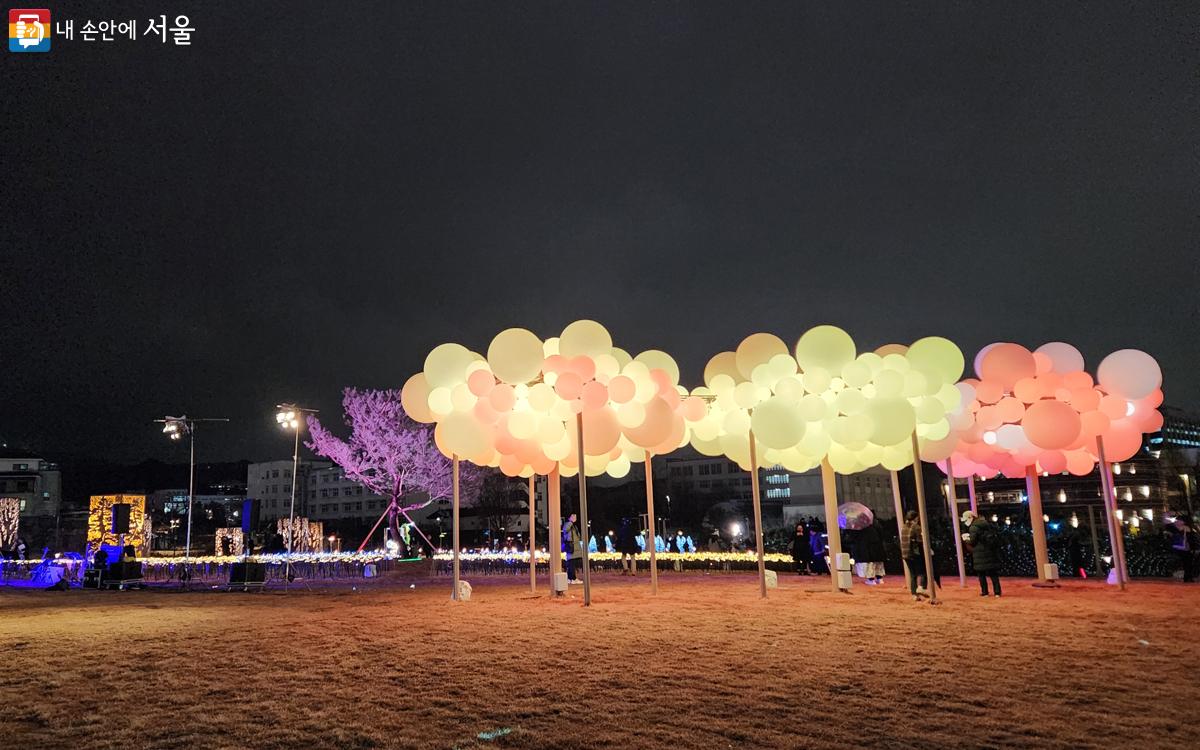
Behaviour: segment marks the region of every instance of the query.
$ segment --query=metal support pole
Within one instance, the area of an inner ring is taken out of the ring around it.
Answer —
[[[947,499],[951,513],[960,582],[960,588],[966,588],[965,563],[960,520],[958,514],[958,507],[956,491],[956,481],[953,475],[952,459],[947,458]]]
[[[838,580],[837,557],[842,553],[837,498],[836,475],[827,458],[823,458],[821,464],[821,473],[823,496],[826,521],[829,559],[829,565],[833,592],[842,591]]]
[[[459,601],[460,563],[460,501],[459,458],[456,453],[452,457],[452,528],[453,553],[452,555],[453,581],[452,600]]]
[[[646,450],[645,457],[645,479],[647,510],[646,548],[649,553],[649,558],[651,589],[652,594],[657,594],[658,590],[657,552],[654,538],[655,532],[655,517],[652,468],[652,458],[650,452]]]
[[[978,514],[978,508],[977,497],[974,474],[967,477],[969,499],[970,505],[970,510]]]
[[[931,604],[938,604],[936,578],[933,566],[933,558],[928,523],[925,493],[923,483],[923,476],[920,458],[918,438],[915,429],[911,436],[913,455],[913,467],[918,506],[919,520],[922,532],[923,552],[926,571],[926,582]]]
[[[751,487],[755,530],[755,539],[760,592],[761,597],[765,599],[767,594],[761,506],[756,445],[753,430],[749,430],[748,434],[749,446]]]
[[[1089,523],[1089,531],[1091,538],[1094,559],[1093,568],[1096,576],[1100,577],[1104,575],[1098,541],[1098,535],[1096,531],[1096,523],[1094,510],[1094,506],[1090,505],[1087,506]]]
[[[590,531],[588,524],[588,515],[583,424],[583,414],[579,413],[576,420],[577,424],[578,468],[580,517],[581,527],[583,569],[584,606],[590,606],[591,600],[590,577],[589,546]]]

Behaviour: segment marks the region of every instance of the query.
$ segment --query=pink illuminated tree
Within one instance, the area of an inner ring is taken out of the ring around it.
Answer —
[[[311,438],[306,444],[314,452],[333,461],[342,469],[346,477],[361,484],[373,493],[391,498],[386,513],[392,539],[399,540],[400,516],[411,522],[408,513],[452,494],[451,461],[440,452],[434,442],[434,426],[419,423],[408,416],[403,407],[400,390],[361,390],[346,387],[343,393],[344,420],[351,432],[348,441],[337,437],[324,427],[316,417],[309,416],[307,420]],[[473,497],[482,479],[482,471],[467,464],[460,464],[460,492],[463,497]],[[411,493],[424,493],[429,497],[421,502],[402,504],[402,497]],[[369,533],[362,546],[371,538]]]

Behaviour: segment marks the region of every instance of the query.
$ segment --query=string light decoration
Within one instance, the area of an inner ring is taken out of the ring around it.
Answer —
[[[216,528],[214,539],[214,553],[218,556],[222,556],[223,545],[228,539],[229,556],[238,557],[242,555],[244,551],[244,542],[243,531],[241,527]]]
[[[15,548],[18,539],[20,506],[20,498],[4,497],[0,499],[0,549],[7,550]]]
[[[144,495],[99,495],[90,497],[87,537],[87,549],[94,554],[102,545],[119,546],[122,542],[121,535],[112,534],[112,506],[119,504],[128,504],[130,509],[129,532],[124,535],[124,544],[134,547],[134,554],[140,558],[147,547],[147,518],[145,510],[146,499]]]
[[[305,517],[297,516],[292,519],[294,544],[293,552],[312,552],[321,550],[323,535],[323,521],[311,521]],[[288,519],[280,517],[277,521],[276,531],[280,535],[287,539]]]

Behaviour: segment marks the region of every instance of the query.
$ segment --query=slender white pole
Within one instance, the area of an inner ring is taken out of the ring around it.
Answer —
[[[1097,436],[1097,448],[1102,487],[1102,492],[1105,497],[1105,507],[1109,525],[1111,551],[1120,589],[1124,591],[1128,578],[1128,571],[1126,566],[1122,524],[1117,514],[1117,500],[1111,470],[1111,465],[1107,462],[1102,437]]]
[[[459,600],[460,562],[460,494],[459,467],[459,459],[456,453],[452,458],[452,527],[453,555],[453,581],[452,600]]]
[[[755,435],[751,429],[748,433],[749,447],[751,488],[755,530],[755,541],[761,598],[767,598],[767,591],[765,571],[765,561],[762,522],[762,517],[757,458]]]
[[[550,562],[551,596],[556,597],[563,594],[555,588],[555,575],[562,572],[562,531],[561,504],[561,477],[559,465],[556,463],[547,478],[548,512],[548,547]]]
[[[187,523],[185,543],[185,572],[190,561],[190,544],[192,524],[192,510],[194,491],[195,457],[195,422],[188,424],[190,444],[189,481]]]
[[[578,475],[579,483],[579,494],[583,568],[584,606],[590,606],[591,601],[589,549],[590,533],[589,529],[585,464],[583,421],[583,416],[581,412],[577,416]]]
[[[896,519],[898,530],[898,540],[903,537],[904,515],[902,501],[899,486],[899,482],[898,473],[894,470],[890,472],[890,476]],[[905,560],[905,550],[900,549],[902,566],[904,571],[906,584],[911,590],[911,578],[912,574]]]
[[[652,458],[650,452],[646,450],[645,457],[645,478],[647,510],[646,548],[649,554],[651,589],[653,595],[658,593],[658,576],[656,556],[655,531],[655,515],[652,470]]]
[[[1049,561],[1043,509],[1039,480],[1035,465],[1031,465],[1026,467],[1026,478],[1029,513],[1033,539],[1038,581],[1047,581],[1045,568]]]
[[[837,558],[842,552],[837,501],[836,474],[827,458],[823,458],[821,464],[822,489],[826,521],[828,550],[832,589],[835,593],[841,591],[838,579]]]
[[[529,478],[529,501],[528,505],[529,511],[529,516],[527,546],[529,554],[530,586],[531,593],[536,593],[536,580],[535,527],[536,487],[536,474]]]
[[[978,514],[978,507],[974,473],[967,477],[970,510]]]
[[[917,497],[919,518],[922,534],[923,550],[926,572],[926,584],[930,597],[930,604],[938,604],[936,580],[933,565],[933,559],[928,524],[925,493],[923,483],[923,476],[917,435],[914,429],[911,437],[913,456],[913,464],[915,485]]]
[[[294,428],[295,435],[294,440],[293,467],[291,482],[291,495],[289,515],[289,522],[287,532],[287,556],[285,566],[285,591],[289,587],[291,578],[291,564],[294,545],[294,528],[296,488],[298,469],[298,450],[299,426]]]
[[[956,485],[956,480],[953,474],[952,459],[947,457],[947,486],[948,490],[947,497],[952,521],[960,582],[960,588],[966,588],[965,563],[962,538],[962,533],[959,516]]]

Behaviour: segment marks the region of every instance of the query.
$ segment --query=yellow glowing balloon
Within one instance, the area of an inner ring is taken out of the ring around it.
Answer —
[[[767,333],[756,333],[745,338],[738,346],[735,353],[735,365],[743,378],[750,379],[755,368],[760,365],[767,364],[775,356],[781,354],[786,355],[788,351],[787,345],[777,336]]]
[[[487,351],[487,362],[493,373],[501,380],[512,384],[528,382],[537,379],[544,357],[543,341],[530,331],[520,328],[509,328],[496,335],[491,342]]]
[[[806,426],[799,405],[795,402],[776,396],[767,399],[754,408],[751,419],[751,425],[757,439],[769,448],[784,449],[794,446],[803,438]]]
[[[941,383],[954,383],[962,376],[965,362],[962,352],[953,342],[941,337],[933,336],[919,339],[911,345],[905,355],[914,369],[929,375],[935,375]]]
[[[579,320],[568,325],[561,334],[559,344],[559,353],[569,358],[582,355],[587,356],[595,356],[612,353],[612,339],[608,331],[599,323],[589,320]]]
[[[480,357],[459,344],[453,343],[447,343],[435,347],[426,358],[424,365],[424,374],[431,388],[445,387],[450,388],[466,380],[468,365]]]
[[[403,387],[401,393],[401,403],[406,414],[418,422],[429,423],[436,421],[436,417],[429,408],[428,401],[430,389],[424,373],[417,373],[409,378]]]
[[[711,358],[704,369],[704,381],[706,385],[713,386],[714,378],[720,375],[726,375],[736,383],[743,379],[737,367],[735,352],[721,352]]]
[[[428,400],[428,406],[430,411],[435,415],[440,417],[449,414],[454,411],[451,388],[446,387],[438,387],[431,390]]]
[[[871,441],[884,446],[896,444],[912,434],[916,425],[916,417],[912,406],[906,399],[878,397],[869,402],[865,413],[872,423]]]
[[[454,413],[449,415],[439,423],[435,431],[441,433],[442,441],[451,452],[461,457],[477,455],[484,452],[489,446],[489,440],[484,430],[471,415],[462,413]]]
[[[634,361],[640,362],[646,365],[648,369],[660,369],[666,371],[669,375],[672,383],[678,383],[680,375],[678,366],[674,359],[668,354],[659,350],[647,350],[638,354]]]
[[[803,334],[798,341],[795,348],[795,357],[801,370],[807,373],[810,369],[819,368],[831,373],[840,373],[844,365],[854,360],[856,356],[856,349],[852,338],[843,330],[834,326],[822,325],[813,328]]]
[[[871,369],[867,363],[861,357],[853,361],[847,363],[842,367],[841,374],[843,379],[847,385],[853,388],[860,388],[870,382],[872,373]]]

